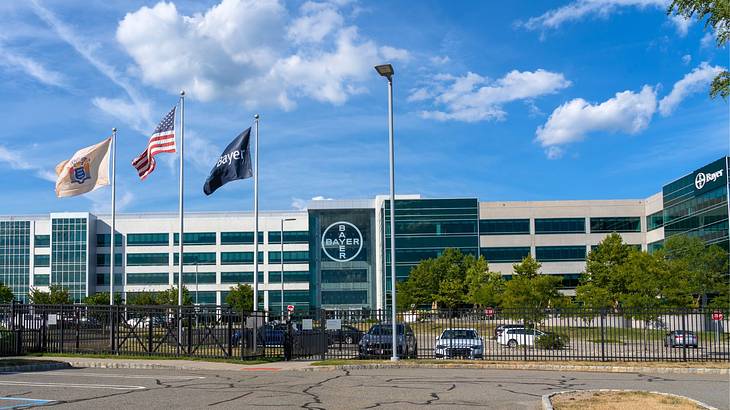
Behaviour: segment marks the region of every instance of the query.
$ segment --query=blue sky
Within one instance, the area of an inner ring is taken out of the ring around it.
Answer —
[[[4,125],[0,131],[0,214],[44,213],[58,211],[109,212],[109,187],[81,197],[56,199],[53,186],[55,164],[109,135],[112,127],[118,127],[118,208],[123,212],[175,211],[177,207],[177,156],[168,154],[158,156],[158,169],[142,182],[129,162],[144,149],[151,130],[175,102],[179,89],[186,89],[186,208],[195,211],[252,209],[252,180],[230,183],[206,198],[201,185],[224,147],[260,113],[261,119],[260,207],[265,210],[301,208],[311,198],[364,198],[388,192],[387,87],[371,67],[384,61],[395,65],[396,149],[396,192],[421,194],[427,197],[474,196],[484,200],[528,200],[644,198],[660,190],[663,184],[728,153],[730,119],[727,102],[707,97],[709,83],[716,72],[730,64],[728,49],[717,49],[712,32],[699,23],[666,17],[664,0],[582,0],[553,2],[337,1],[183,1],[165,2],[125,1],[36,0],[0,2],[0,111]]]

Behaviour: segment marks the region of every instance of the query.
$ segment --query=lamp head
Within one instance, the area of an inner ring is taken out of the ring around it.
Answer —
[[[389,64],[382,64],[384,65],[379,65],[375,66],[375,68],[379,75],[380,75],[389,79],[387,80],[390,80],[394,73],[393,65]]]

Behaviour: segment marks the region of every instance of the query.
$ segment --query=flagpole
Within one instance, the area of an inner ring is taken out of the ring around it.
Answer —
[[[112,128],[112,159],[111,202],[111,227],[110,244],[111,248],[110,253],[110,297],[109,302],[110,306],[114,305],[114,278],[115,256],[115,236],[116,202],[116,186],[115,182],[116,170],[116,140],[117,128]]]
[[[183,306],[183,277],[184,255],[183,251],[184,243],[184,158],[184,101],[185,91],[180,91],[180,166],[179,189],[179,261],[178,284],[178,305]]]
[[[253,257],[254,261],[253,294],[253,311],[258,311],[258,241],[259,219],[259,214],[258,207],[259,203],[258,198],[259,156],[259,115],[255,114],[254,116],[256,128],[255,137],[255,157],[254,180],[254,253]]]

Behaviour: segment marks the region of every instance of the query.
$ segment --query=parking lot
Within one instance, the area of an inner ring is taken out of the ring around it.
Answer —
[[[664,375],[617,373],[530,371],[479,369],[396,369],[297,371],[275,371],[262,365],[234,371],[189,371],[171,370],[75,369],[28,373],[2,374],[0,378],[0,408],[16,408],[30,406],[49,406],[74,409],[131,408],[191,409],[196,408],[303,408],[307,409],[414,408],[426,405],[445,408],[537,409],[543,394],[562,390],[600,388],[643,389],[669,392],[688,396],[720,408],[728,408],[727,375]]]

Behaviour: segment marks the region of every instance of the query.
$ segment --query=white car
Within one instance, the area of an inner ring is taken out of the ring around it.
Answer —
[[[479,336],[476,330],[472,328],[460,328],[458,329],[445,329],[442,333],[436,340],[436,345],[434,351],[435,357],[440,358],[460,358],[479,359],[484,357],[484,343],[483,338]]]
[[[539,330],[522,327],[523,328],[509,328],[504,330],[498,337],[496,342],[509,347],[516,347],[520,345],[534,346],[536,339],[541,336],[545,336],[545,333]]]

